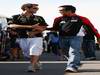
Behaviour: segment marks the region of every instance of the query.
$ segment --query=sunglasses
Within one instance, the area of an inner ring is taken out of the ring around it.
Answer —
[[[36,8],[32,8],[35,9],[40,9],[38,8],[34,7]]]

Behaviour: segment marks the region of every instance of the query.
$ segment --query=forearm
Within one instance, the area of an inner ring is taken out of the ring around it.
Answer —
[[[15,24],[11,24],[7,27],[12,28],[32,28],[32,26],[26,25],[21,25]]]
[[[23,25],[15,24],[11,24],[7,27],[12,28],[30,28],[28,29],[32,28],[36,28],[39,24],[38,22],[37,24],[31,25]]]

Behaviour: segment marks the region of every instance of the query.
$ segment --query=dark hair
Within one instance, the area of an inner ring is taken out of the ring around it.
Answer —
[[[28,8],[31,8],[33,6],[38,6],[38,4],[26,3],[28,4],[23,4],[21,7],[21,8],[24,12],[26,7]]]
[[[68,11],[72,11],[70,12],[75,13],[76,9],[74,6],[70,5],[61,5],[63,6],[59,6],[63,8],[63,10]]]

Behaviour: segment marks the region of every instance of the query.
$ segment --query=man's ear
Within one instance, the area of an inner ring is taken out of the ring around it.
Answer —
[[[27,7],[25,7],[24,10],[25,11],[29,10],[29,8]]]

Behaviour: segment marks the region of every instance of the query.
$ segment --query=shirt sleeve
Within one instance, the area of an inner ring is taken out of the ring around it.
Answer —
[[[44,26],[48,26],[48,25],[44,19],[43,17],[39,16],[39,21],[40,25]]]
[[[89,26],[94,33],[97,38],[100,38],[100,35],[97,30],[93,25],[88,18],[83,17],[79,17],[82,19],[83,25]]]
[[[13,15],[12,18],[12,23],[17,24],[21,23],[18,21],[18,17],[21,15]]]
[[[58,31],[59,29],[59,24],[61,20],[61,17],[58,17],[54,19],[53,28],[53,30]]]

